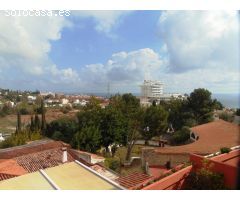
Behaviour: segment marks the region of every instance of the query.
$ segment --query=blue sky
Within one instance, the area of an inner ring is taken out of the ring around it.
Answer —
[[[70,21],[74,23],[74,28],[63,28],[61,40],[52,42],[52,49],[50,53],[50,58],[58,65],[69,66],[69,65],[75,68],[93,63],[106,62],[110,56],[114,53],[122,51],[132,51],[143,48],[151,48],[155,50],[160,50],[159,39],[157,36],[156,25],[159,18],[159,11],[137,11],[128,15],[118,26],[114,27],[112,31],[114,36],[109,36],[102,32],[97,32],[95,29],[95,24],[94,19],[90,18],[84,19],[79,19],[78,17],[72,16]]]
[[[237,12],[217,11],[71,11],[71,15],[67,17],[7,17],[1,12],[0,19],[0,87],[13,89],[32,90],[74,92],[106,92],[108,83],[110,84],[111,92],[140,92],[139,86],[145,78],[162,81],[165,85],[165,92],[173,92],[186,93],[190,92],[195,88],[204,87],[215,93],[239,93],[239,24]]]

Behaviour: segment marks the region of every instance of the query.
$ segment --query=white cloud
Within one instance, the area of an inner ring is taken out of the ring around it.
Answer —
[[[83,85],[89,86],[88,89],[94,88],[96,90],[103,90],[107,88],[108,81],[110,82],[113,91],[117,92],[128,91],[139,91],[139,85],[143,80],[145,78],[156,78],[156,74],[160,74],[159,73],[165,62],[160,58],[158,54],[151,49],[146,48],[134,51],[128,52],[119,52],[112,55],[110,59],[104,64],[93,64],[85,66],[79,73]]]
[[[239,49],[239,39],[238,41],[239,33],[239,25],[237,12],[211,11],[167,11],[162,13],[161,17],[160,17],[158,26],[159,30],[159,34],[165,43],[169,56],[169,69],[173,72],[182,72],[199,68],[227,68],[236,69],[238,65]]]
[[[49,82],[57,82],[62,81],[62,84],[72,82],[75,80],[78,81],[78,75],[72,68],[61,69],[52,63],[48,55],[51,50],[51,41],[55,41],[61,39],[61,32],[64,27],[70,27],[71,23],[64,17],[14,17],[4,16],[4,12],[0,12],[0,70],[1,68],[3,77],[1,81],[3,86],[10,86],[11,84],[19,88],[25,86],[38,88],[38,86],[35,79],[44,80],[40,86],[45,84],[46,88]],[[9,81],[14,77],[19,80],[23,80],[21,85]],[[31,85],[28,84],[30,80]]]
[[[109,36],[117,36],[112,33],[112,29],[116,27],[120,24],[122,19],[132,11],[72,11],[72,14],[75,16],[83,18],[92,18],[94,19],[96,23],[95,28],[98,32],[102,32]]]

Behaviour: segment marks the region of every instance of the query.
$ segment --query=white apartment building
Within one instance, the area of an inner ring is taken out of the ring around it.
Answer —
[[[172,98],[184,98],[183,95],[182,95],[178,93],[163,93],[164,85],[161,81],[145,80],[144,79],[144,83],[140,86],[141,88],[141,95],[140,100],[141,104],[146,105],[151,105],[153,101],[156,101],[158,103],[162,100],[167,101],[171,99]]]
[[[161,81],[144,80],[144,81],[143,85],[139,86],[141,87],[141,95],[142,97],[155,98],[160,98],[163,94],[163,83],[159,82]]]

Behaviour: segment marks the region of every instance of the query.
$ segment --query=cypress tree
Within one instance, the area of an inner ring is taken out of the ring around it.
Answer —
[[[21,115],[19,111],[17,113],[17,122],[16,133],[22,132],[21,131]]]
[[[41,128],[42,134],[45,132],[46,128],[46,124],[45,111],[46,113],[44,106],[44,102],[42,98],[41,103],[41,109],[42,121]]]

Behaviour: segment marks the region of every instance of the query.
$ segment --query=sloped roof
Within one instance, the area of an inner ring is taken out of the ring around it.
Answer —
[[[54,148],[56,149],[51,149],[34,153],[29,154],[21,156],[14,158],[15,161],[28,172],[34,172],[40,170],[38,169],[43,169],[56,166],[63,164],[62,161],[62,157],[63,153],[61,149],[62,148]],[[68,152],[67,154],[67,162],[71,162],[75,160],[73,158]]]
[[[0,181],[8,179],[15,177],[17,176],[15,175],[3,173],[0,173]]]
[[[134,189],[141,185],[143,185],[143,184],[148,182],[149,181],[154,177],[152,176],[150,176],[146,174],[138,172],[134,172],[130,174],[125,176],[120,177],[117,179],[116,180],[119,184],[126,188],[130,189]]]
[[[225,147],[230,147],[237,146],[239,145],[240,133],[240,126],[237,125],[223,120],[218,120],[213,122],[212,122],[201,125],[196,126],[191,128],[191,130],[199,136],[198,140],[192,143],[185,145],[160,148],[156,148],[156,151],[160,153],[193,153],[203,155],[214,153],[220,150],[220,148]]]
[[[100,190],[123,189],[121,186],[108,180],[108,179],[103,177],[98,173],[93,171],[85,166],[81,165],[76,162],[69,162],[71,163],[66,163],[62,165],[46,169],[14,178],[6,180],[0,182],[0,189],[13,189],[22,190],[20,189],[27,190],[25,189],[32,190],[36,190],[43,189],[47,190],[58,189],[65,190],[69,189],[74,190],[72,189],[79,190]]]
[[[26,174],[27,172],[24,168],[19,165],[15,160],[11,159],[0,159],[0,173],[5,174],[12,175],[16,176]],[[5,177],[7,177],[6,175]]]

